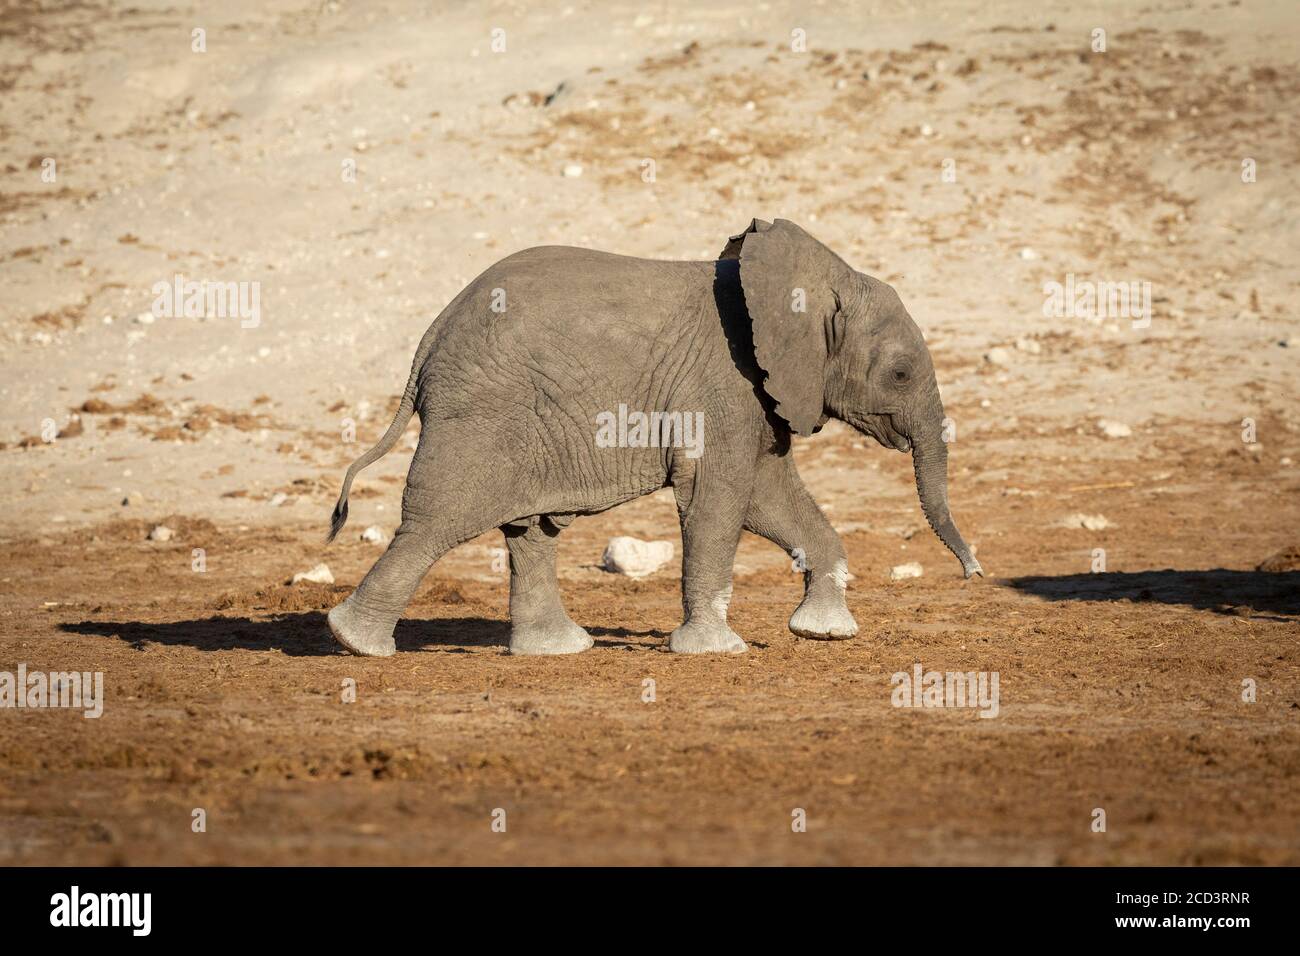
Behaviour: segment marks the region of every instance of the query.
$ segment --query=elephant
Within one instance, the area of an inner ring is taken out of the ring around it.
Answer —
[[[595,514],[671,486],[680,519],[684,618],[666,642],[671,652],[743,653],[748,645],[728,625],[734,558],[743,529],[764,537],[804,560],[804,596],[788,622],[792,633],[811,639],[847,639],[859,629],[844,600],[849,566],[839,537],[800,480],[791,450],[793,437],[811,435],[833,416],[887,448],[910,453],[921,507],[932,529],[961,562],[966,578],[984,573],[949,513],[943,407],[932,361],[921,332],[890,285],[855,270],[794,222],[755,220],[712,261],[660,261],[559,245],[524,249],[494,264],[458,293],[421,338],[397,413],[383,438],[348,468],[331,521],[331,541],[347,520],[349,491],[357,472],[391,450],[416,411],[422,426],[404,489],[401,526],[354,592],[327,614],[332,635],[349,651],[366,657],[395,653],[394,627],[432,563],[451,548],[494,528],[503,530],[509,555],[510,653],[560,654],[584,651],[594,643],[561,604],[556,574],[556,537],[575,516]],[[688,422],[698,424],[693,442],[680,440]]]

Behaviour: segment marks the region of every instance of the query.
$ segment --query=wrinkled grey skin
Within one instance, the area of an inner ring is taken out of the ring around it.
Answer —
[[[575,515],[597,513],[669,485],[674,491],[682,529],[684,622],[670,635],[669,648],[679,653],[745,652],[746,644],[727,624],[735,551],[743,528],[763,536],[806,561],[804,598],[790,620],[790,630],[805,637],[843,639],[858,631],[843,597],[848,573],[842,543],[799,479],[791,453],[791,434],[809,435],[834,416],[892,449],[911,451],[920,502],[931,527],[962,563],[966,576],[983,572],[949,515],[942,406],[931,360],[919,330],[890,286],[857,272],[795,224],[757,221],[730,241],[718,262],[654,261],[568,247],[540,247],[519,252],[490,267],[455,298],[422,337],[396,418],[382,440],[349,468],[332,522],[331,540],[346,520],[348,491],[357,472],[392,448],[415,411],[423,424],[403,496],[403,519],[391,543],[352,595],[328,614],[332,634],[353,653],[383,657],[395,652],[394,627],[429,567],[446,551],[494,527],[504,530],[510,557],[511,652],[521,654],[569,654],[591,647],[591,637],[568,617],[560,601],[555,568],[556,537]],[[683,448],[597,447],[597,416],[623,403],[631,410],[704,412],[703,455],[691,459]]]

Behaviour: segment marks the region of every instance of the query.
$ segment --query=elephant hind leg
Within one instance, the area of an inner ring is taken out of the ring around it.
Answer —
[[[355,591],[344,601],[329,612],[328,621],[332,634],[346,649],[360,656],[386,657],[395,653],[394,628],[429,568],[449,548],[441,547],[430,551],[430,536],[408,527],[404,521],[386,551],[375,563]]]
[[[556,552],[559,527],[555,522],[543,517],[527,524],[510,524],[503,526],[510,558],[510,592],[509,605],[511,622],[510,653],[516,655],[556,655],[585,651],[593,645],[593,640],[586,631],[570,619],[562,605],[556,575]]]
[[[345,648],[361,656],[390,656],[396,651],[393,630],[430,567],[448,550],[511,519],[510,502],[500,491],[517,483],[506,462],[490,473],[465,470],[464,461],[497,461],[502,436],[455,429],[422,415],[423,427],[403,496],[402,522],[387,550],[371,568],[353,594],[328,614],[331,633]]]

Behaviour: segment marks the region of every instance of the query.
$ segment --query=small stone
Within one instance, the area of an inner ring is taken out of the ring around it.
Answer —
[[[892,567],[890,573],[890,581],[897,581],[921,577],[923,573],[922,565],[918,562],[910,562]]]
[[[1300,571],[1300,546],[1291,545],[1278,551],[1267,558],[1257,566],[1256,570],[1261,572],[1280,573]]]
[[[373,525],[366,528],[362,533],[360,537],[363,542],[379,545],[383,545],[387,543],[388,539],[383,529],[376,525]]]
[[[151,531],[148,537],[150,541],[163,542],[170,541],[175,535],[174,530],[164,525],[157,525]]]
[[[1011,351],[1004,347],[999,346],[991,349],[984,355],[984,360],[991,364],[1004,367],[1010,366],[1012,363]]]
[[[333,585],[335,580],[327,564],[321,563],[305,572],[299,572],[292,577],[291,584],[296,584],[304,582]]]
[[[1124,438],[1132,436],[1132,428],[1126,424],[1121,422],[1103,419],[1098,421],[1098,428],[1107,438]]]
[[[1027,261],[1037,260],[1039,257],[1038,253],[1033,249],[1029,247],[1023,247],[1019,253],[1020,259]]]
[[[1090,515],[1082,513],[1075,513],[1065,517],[1062,521],[1062,527],[1095,531],[1104,530],[1115,526],[1109,520],[1102,515]]]
[[[602,567],[607,571],[621,574],[634,578],[639,578],[652,574],[673,558],[674,548],[672,541],[645,541],[627,536],[618,536],[610,539],[602,557]]]
[[[269,500],[269,505],[273,507],[278,507],[284,504],[288,500],[288,495],[283,492],[276,492]]]
[[[136,324],[145,325],[151,325],[156,321],[156,317],[150,312],[141,312],[135,316],[134,321]]]
[[[132,491],[125,496],[121,501],[121,505],[125,507],[138,507],[144,503],[146,499],[143,494],[137,491]]]
[[[583,167],[579,164],[567,164],[563,170],[563,175],[567,178],[580,178],[583,174]]]
[[[1030,354],[1037,355],[1041,353],[1042,349],[1041,345],[1037,340],[1022,336],[1016,340],[1015,345],[1016,349]]]

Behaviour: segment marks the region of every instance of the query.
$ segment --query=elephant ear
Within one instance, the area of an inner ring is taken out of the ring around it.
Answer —
[[[740,253],[746,237],[751,234],[766,231],[772,228],[771,223],[758,219],[753,219],[749,227],[741,233],[730,237],[728,243],[718,258],[722,260],[736,260],[740,258]]]
[[[844,288],[853,271],[825,246],[794,223],[779,218],[769,227],[757,220],[739,239],[740,278],[746,306],[751,320],[756,361],[766,375],[762,388],[776,404],[776,411],[797,434],[810,435],[825,423],[824,404],[825,375],[829,352],[836,337],[834,318],[841,304],[837,288]]]

